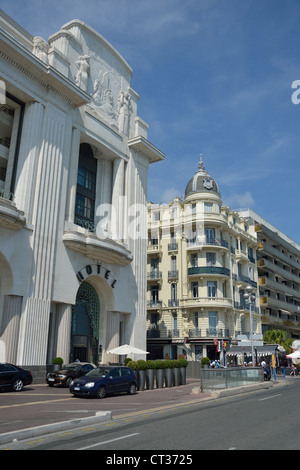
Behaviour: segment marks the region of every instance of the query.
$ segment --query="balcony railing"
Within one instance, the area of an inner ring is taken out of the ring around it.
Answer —
[[[149,300],[151,301],[147,301],[147,308],[153,308],[160,309],[162,306],[162,301],[160,300]]]
[[[96,230],[95,223],[92,221],[82,217],[75,215],[74,222],[75,224],[88,230],[91,232],[95,232]]]
[[[207,328],[206,331],[206,336],[209,337],[229,337],[229,330],[227,329],[221,329],[213,327],[214,328]]]
[[[178,249],[178,243],[176,242],[172,242],[168,244],[168,251],[177,251]]]
[[[196,247],[201,246],[207,245],[217,247],[223,247],[228,249],[229,247],[228,241],[221,239],[222,240],[216,239],[207,238],[203,240],[198,239],[194,240],[188,240],[187,245],[188,248]]]
[[[168,306],[171,307],[178,307],[179,305],[179,300],[177,299],[169,299],[168,302]]]
[[[257,286],[257,282],[256,282],[252,280],[248,277],[241,274],[238,274],[238,280],[244,283],[249,284],[254,287],[256,288]]]
[[[178,270],[170,270],[172,271],[168,271],[168,279],[177,279],[178,277]]]
[[[162,272],[158,270],[154,269],[156,270],[153,270],[147,273],[147,276],[148,280],[157,280],[162,278]]]
[[[196,267],[188,268],[188,276],[193,275],[210,274],[219,275],[230,276],[230,270],[226,268],[222,267],[210,266],[205,266],[201,267]]]

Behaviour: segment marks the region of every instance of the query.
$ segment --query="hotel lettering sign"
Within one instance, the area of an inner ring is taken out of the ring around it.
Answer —
[[[92,276],[99,276],[105,279],[112,288],[114,288],[116,284],[117,280],[114,279],[112,275],[110,270],[100,264],[90,264],[88,265],[87,265],[82,269],[76,273],[77,278],[80,283],[84,281],[87,277]]]

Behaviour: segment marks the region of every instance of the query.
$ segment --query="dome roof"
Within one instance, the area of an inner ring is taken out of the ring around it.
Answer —
[[[201,156],[199,164],[199,168],[193,177],[188,183],[186,187],[185,194],[185,198],[191,194],[201,192],[211,193],[211,192],[215,193],[220,196],[219,188],[216,182],[207,172],[204,167],[203,161]]]

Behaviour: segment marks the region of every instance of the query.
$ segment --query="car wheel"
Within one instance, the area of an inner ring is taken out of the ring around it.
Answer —
[[[135,383],[132,383],[129,388],[128,390],[128,394],[133,395],[137,392],[136,391],[137,388]]]
[[[54,387],[54,383],[48,383],[49,388],[50,387]]]
[[[105,386],[100,386],[97,391],[97,398],[105,398],[106,394],[106,390]]]
[[[18,392],[22,390],[24,385],[22,380],[20,379],[18,379],[14,381],[12,385],[12,390],[16,392]]]
[[[70,383],[71,383],[73,379],[70,377],[68,378],[67,379],[65,383],[65,385],[68,389],[70,387]]]

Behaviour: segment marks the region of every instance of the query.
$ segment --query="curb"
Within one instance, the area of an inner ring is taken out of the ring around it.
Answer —
[[[225,389],[218,391],[212,391],[211,393],[211,397],[214,398],[219,398],[224,397],[233,396],[258,390],[271,388],[275,385],[270,381],[266,382],[251,385],[247,385],[238,387],[234,387],[229,389]]]
[[[43,435],[48,433],[57,432],[69,429],[75,427],[79,427],[97,423],[108,420],[112,420],[112,414],[111,410],[106,412],[96,412],[95,416],[88,417],[75,419],[69,421],[65,421],[51,424],[38,426],[17,431],[13,431],[5,434],[0,434],[0,444],[4,444],[12,442],[15,440],[27,439],[30,438]]]

